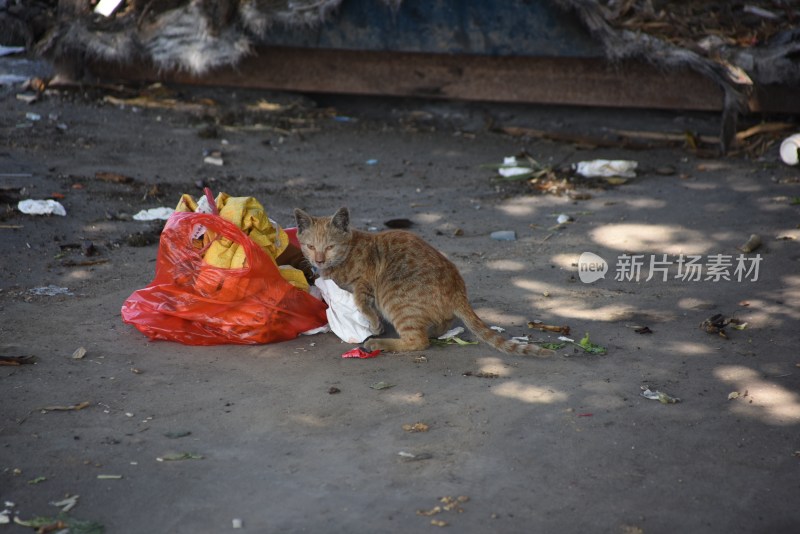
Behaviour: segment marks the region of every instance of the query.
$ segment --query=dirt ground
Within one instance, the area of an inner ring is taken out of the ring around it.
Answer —
[[[516,126],[600,138],[609,128],[716,135],[716,115],[349,98],[179,87],[145,91],[96,87],[49,92],[30,105],[6,87],[1,106],[0,210],[0,356],[35,356],[35,365],[0,366],[0,504],[21,520],[59,515],[55,501],[80,496],[64,519],[97,522],[108,532],[227,532],[239,521],[248,532],[430,532],[440,525],[461,533],[572,532],[649,533],[696,532],[800,532],[800,356],[796,347],[800,321],[800,174],[779,162],[776,145],[762,156],[702,157],[680,144],[639,150],[504,135],[497,127]],[[195,347],[149,340],[120,319],[122,301],[152,280],[161,223],[130,220],[140,209],[175,205],[181,193],[199,194],[201,186],[261,200],[277,223],[291,227],[293,207],[324,215],[346,204],[357,227],[382,229],[388,219],[409,218],[417,232],[451,258],[463,272],[475,308],[488,324],[503,327],[506,334],[556,342],[558,334],[528,329],[529,320],[569,327],[576,343],[586,334],[608,352],[597,355],[567,344],[548,360],[505,356],[482,344],[435,346],[421,354],[385,355],[365,360],[341,359],[348,346],[329,332],[265,346]],[[503,181],[487,166],[522,152],[557,170],[579,161],[602,158],[638,160],[638,176],[621,184],[573,178],[565,194],[545,194],[526,183]],[[679,255],[698,255],[706,269],[718,254],[733,261],[729,280],[677,278]],[[18,199],[54,197],[66,207],[66,217],[24,215],[16,209]],[[736,280],[738,248],[753,234],[761,235],[758,270]],[[606,277],[591,284],[580,281],[578,257],[592,251],[609,262]],[[698,326],[714,313],[735,319],[724,338]],[[620,276],[625,254],[644,256],[641,278]],[[681,399],[670,405],[640,396],[643,385]],[[223,167],[203,163],[208,150],[222,150]],[[650,259],[673,262],[647,281]],[[492,240],[491,231],[515,230],[516,241]],[[37,295],[35,289],[53,285],[70,294]],[[403,430],[417,422],[427,425],[425,433]],[[31,529],[12,525],[0,531],[25,533]],[[87,350],[84,359],[71,357],[80,346]],[[86,404],[81,410],[42,410]],[[383,381],[395,386],[380,390],[369,387]],[[575,220],[557,227],[558,214]]]

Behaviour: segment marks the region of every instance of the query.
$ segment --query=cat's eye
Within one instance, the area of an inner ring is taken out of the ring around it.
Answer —
[[[325,250],[328,251],[332,250],[335,247],[332,245],[328,245],[330,246],[327,246]]]
[[[307,244],[306,243],[306,247],[310,250],[315,250],[315,247],[313,245]]]

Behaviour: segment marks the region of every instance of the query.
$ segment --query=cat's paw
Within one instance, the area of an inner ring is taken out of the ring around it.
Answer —
[[[372,335],[379,335],[383,333],[384,331],[384,327],[382,323],[378,321],[377,325],[376,323],[371,323],[369,328]]]
[[[381,339],[370,338],[363,343],[363,347],[370,352],[377,350],[383,350],[383,344]]]

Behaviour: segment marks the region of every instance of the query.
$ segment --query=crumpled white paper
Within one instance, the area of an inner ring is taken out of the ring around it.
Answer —
[[[320,291],[324,300],[329,306],[326,312],[330,328],[338,337],[347,343],[360,343],[372,335],[369,326],[369,321],[358,309],[351,293],[340,288],[334,281],[329,279],[317,278],[314,284]]]

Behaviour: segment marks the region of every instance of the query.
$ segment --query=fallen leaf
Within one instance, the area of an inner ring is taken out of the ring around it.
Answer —
[[[79,520],[62,513],[58,517],[54,518],[40,516],[27,520],[23,520],[16,516],[14,518],[14,523],[24,527],[37,529],[37,533],[66,532],[73,534],[102,534],[105,530],[103,524],[93,521]]]
[[[99,480],[118,480],[123,479],[123,475],[104,474],[100,474],[95,477]]]
[[[440,506],[437,506],[429,510],[418,510],[417,509],[416,514],[422,516],[432,516],[437,514],[441,512],[442,510]]]
[[[558,350],[566,346],[566,343],[562,342],[563,343],[548,342],[550,343],[539,343],[539,346],[546,349],[554,350]]]
[[[640,334],[651,334],[653,333],[651,329],[647,326],[642,326],[634,329],[635,333]]]
[[[399,451],[398,455],[404,458],[406,462],[425,460],[430,459],[434,456],[429,453],[421,453],[415,454],[404,451]]]
[[[413,433],[420,432],[427,432],[430,426],[424,423],[418,422],[413,424],[405,424],[402,426],[403,430],[409,432]]]
[[[28,481],[27,483],[33,485],[38,484],[47,480],[47,478],[43,476],[40,476],[35,478]]]
[[[7,366],[17,366],[27,364],[33,364],[37,361],[35,356],[0,356],[0,365]]]
[[[156,460],[160,462],[173,461],[198,460],[204,459],[204,456],[195,453],[187,452],[180,453],[172,453],[156,458]]]
[[[392,384],[382,381],[374,384],[369,387],[376,390],[390,389],[389,388],[395,387],[395,384]]]
[[[528,322],[528,328],[535,329],[542,331],[554,332],[559,333],[566,336],[570,335],[570,326],[563,326],[549,325],[545,324],[541,321],[536,320]]]
[[[176,439],[184,437],[186,437],[192,434],[192,432],[187,430],[181,430],[179,431],[170,431],[163,434],[166,437],[170,439]]]
[[[735,391],[728,394],[728,400],[732,400],[740,397],[740,393],[737,391]]]
[[[87,352],[87,351],[84,347],[80,347],[74,351],[71,357],[73,359],[82,359],[86,356]]]
[[[578,344],[582,348],[587,352],[594,354],[604,354],[607,352],[606,348],[596,344],[591,343],[588,331]]]
[[[762,245],[762,241],[759,235],[753,233],[749,238],[739,249],[744,253],[750,253],[756,250]]]
[[[76,411],[81,410],[91,405],[90,401],[85,401],[75,405],[64,406],[62,405],[54,405],[41,408],[41,411],[45,412],[52,411]]]
[[[99,171],[95,173],[95,178],[102,181],[111,183],[126,184],[132,183],[134,179],[128,176],[116,173]]]
[[[476,341],[466,341],[457,336],[452,336],[442,339],[438,338],[430,340],[431,344],[440,346],[453,345],[457,344],[462,346],[467,345],[474,345],[479,343]]]
[[[444,527],[448,526],[448,522],[441,520],[437,520],[433,519],[432,521],[431,519],[431,525],[439,527]]]

